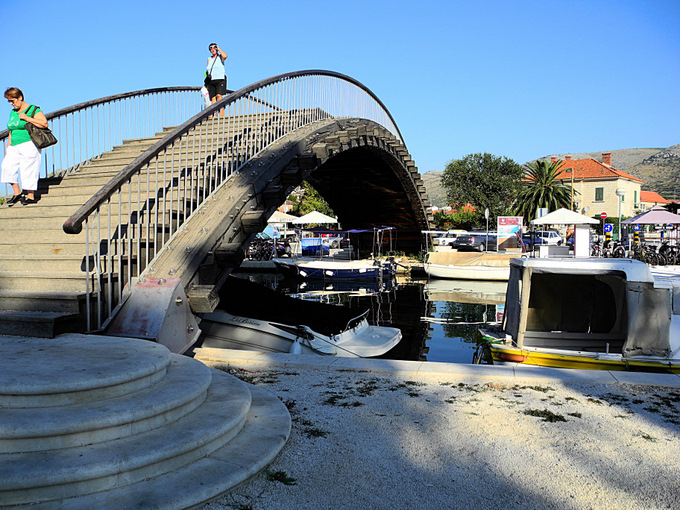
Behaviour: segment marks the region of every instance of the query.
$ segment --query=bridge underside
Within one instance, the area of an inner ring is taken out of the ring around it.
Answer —
[[[307,179],[318,192],[326,199],[337,215],[343,228],[348,229],[368,229],[378,226],[391,226],[396,228],[395,236],[396,249],[408,253],[418,253],[422,248],[422,225],[419,225],[414,209],[419,203],[414,204],[413,200],[398,177],[404,170],[400,161],[392,155],[376,147],[358,147],[346,151],[330,159],[313,171]],[[362,249],[369,246],[366,241],[370,242],[370,233],[361,244]]]
[[[305,126],[272,144],[252,159],[224,185],[186,222],[181,234],[172,238],[171,246],[155,259],[153,273],[143,275],[157,278],[180,277],[195,312],[211,311],[210,298],[205,297],[208,291],[214,296],[229,272],[240,265],[244,257],[244,250],[255,235],[266,227],[266,221],[304,179],[310,182],[336,212],[343,229],[370,229],[381,226],[392,226],[396,228],[392,246],[382,246],[383,253],[388,248],[407,253],[418,253],[424,246],[422,231],[429,229],[430,219],[425,188],[415,165],[403,144],[380,125],[363,119],[330,119]],[[363,255],[372,250],[372,233],[357,240]]]

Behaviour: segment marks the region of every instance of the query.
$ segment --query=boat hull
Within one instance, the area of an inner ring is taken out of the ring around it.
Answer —
[[[385,264],[376,264],[371,261],[336,261],[330,260],[326,261],[322,260],[290,260],[276,259],[273,261],[282,274],[299,279],[328,280],[377,280],[383,277],[391,276],[394,272],[390,266]]]
[[[428,275],[435,278],[447,279],[466,280],[501,281],[508,281],[510,272],[509,267],[466,266],[447,265],[426,263],[424,268]]]
[[[510,274],[510,259],[521,255],[517,253],[498,253],[494,252],[482,253],[440,251],[429,253],[424,264],[424,269],[430,277],[445,279],[470,280],[497,281],[508,281]]]
[[[218,309],[214,313],[204,315],[201,323],[203,346],[210,347],[268,352],[288,353],[293,351],[293,344],[298,343],[302,354],[315,354],[342,357],[374,357],[383,355],[399,343],[402,338],[401,330],[394,328],[372,326],[364,319],[355,326],[339,334],[329,337],[316,332],[305,326],[290,325],[233,315]]]
[[[680,374],[680,360],[672,360],[655,357],[638,356],[634,358],[626,358],[620,354],[611,354],[581,351],[569,351],[557,349],[522,348],[498,342],[498,338],[481,329],[481,339],[485,348],[487,348],[494,362],[519,363],[529,365],[559,368],[595,370],[624,371],[644,371]]]

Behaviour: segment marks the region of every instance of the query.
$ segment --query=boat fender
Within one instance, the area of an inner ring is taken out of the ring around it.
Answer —
[[[302,352],[302,348],[298,337],[291,345],[289,349],[289,353],[292,354],[301,354]]]

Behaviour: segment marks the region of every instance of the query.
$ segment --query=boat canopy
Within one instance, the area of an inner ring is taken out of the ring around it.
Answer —
[[[517,253],[502,254],[496,253],[470,252],[441,251],[439,252],[431,252],[427,254],[427,263],[431,264],[435,264],[459,266],[475,266],[498,267],[507,267],[511,258],[517,257]]]

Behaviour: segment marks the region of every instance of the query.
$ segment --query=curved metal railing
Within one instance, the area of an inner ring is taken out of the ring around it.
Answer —
[[[97,322],[100,326],[121,298],[123,286],[142,274],[201,204],[251,159],[280,138],[308,124],[330,118],[364,118],[382,125],[398,138],[402,138],[394,120],[385,106],[367,87],[350,77],[332,71],[310,70],[283,74],[258,82],[232,93],[219,102],[205,109],[172,131],[128,165],[64,223],[64,232],[77,235],[85,228],[87,250],[85,260],[93,266],[86,268],[86,272],[95,271],[98,289],[88,289],[88,295],[97,290]]]
[[[125,139],[143,138],[151,136],[168,126],[176,126],[202,109],[204,104],[198,87],[163,87],[136,91],[119,94],[85,102],[47,114],[48,125],[60,142],[42,151],[40,178],[51,177],[78,170],[82,164],[93,159],[110,150]],[[4,158],[9,130],[0,131],[0,159]],[[9,192],[6,184],[4,191],[4,196]]]

